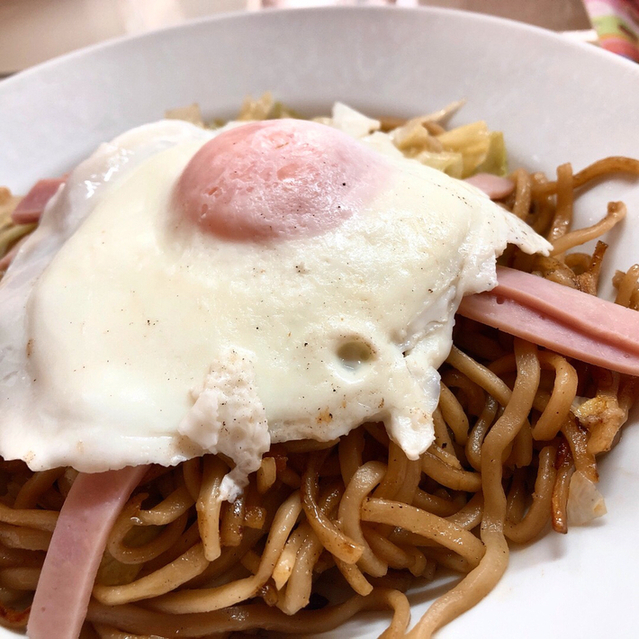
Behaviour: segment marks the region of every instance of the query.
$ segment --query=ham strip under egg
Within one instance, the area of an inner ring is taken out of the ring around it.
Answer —
[[[30,224],[38,222],[48,202],[66,180],[66,176],[61,178],[48,178],[39,180],[21,200],[10,216],[14,224]],[[484,192],[492,199],[500,199],[505,197],[513,191],[515,186],[513,181],[507,178],[485,173],[480,173],[464,180]]]
[[[47,203],[67,178],[46,178],[38,181],[18,204],[11,214],[12,221],[16,224],[30,224],[37,223]]]
[[[457,311],[461,315],[499,329],[578,360],[630,375],[639,375],[639,314],[635,311],[537,276],[504,267],[497,267],[498,285],[490,291],[465,297]]]
[[[147,470],[146,465],[94,474],[80,473],[74,482],[61,509],[40,576],[31,609],[26,635],[31,639],[76,639],[80,634],[97,571],[105,548],[109,532],[126,501]]]
[[[510,179],[492,174],[486,173],[479,173],[463,180],[484,192],[493,200],[501,199],[511,194],[515,187],[515,183]]]

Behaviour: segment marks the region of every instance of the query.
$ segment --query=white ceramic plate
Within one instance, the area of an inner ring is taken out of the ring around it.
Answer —
[[[96,145],[137,124],[160,118],[165,108],[199,102],[207,116],[232,116],[246,94],[260,95],[265,89],[307,114],[323,113],[336,98],[372,114],[412,115],[432,110],[461,97],[469,98],[456,123],[482,118],[505,133],[513,167],[519,164],[549,171],[569,159],[577,169],[607,154],[639,155],[639,67],[590,46],[566,41],[560,36],[524,25],[467,13],[438,10],[321,9],[298,12],[267,12],[217,18],[115,42],[68,55],[0,83],[0,182],[22,192],[39,177],[59,174],[89,153]],[[638,587],[639,471],[639,428],[629,427],[620,446],[601,463],[601,489],[606,497],[609,515],[587,528],[573,528],[567,536],[548,534],[539,543],[513,553],[510,568],[498,586],[482,603],[440,632],[441,639],[466,636],[481,639],[560,637],[567,639],[636,636],[639,624]],[[608,199],[624,199],[630,207],[630,219],[609,238],[614,243],[606,273],[630,266],[639,256],[639,187],[628,179],[592,189],[580,203],[579,216],[587,224],[603,214]],[[374,637],[384,628],[380,615],[357,618],[328,637]],[[414,619],[425,610],[431,594],[441,592],[437,585],[414,597]],[[0,629],[1,639],[15,635]]]

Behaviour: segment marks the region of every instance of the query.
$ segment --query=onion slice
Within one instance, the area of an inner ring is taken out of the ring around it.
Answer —
[[[109,532],[126,501],[147,470],[146,465],[93,474],[80,473],[74,482],[61,510],[38,582],[27,628],[27,636],[31,639],[77,639],[82,628],[95,578],[106,544]]]

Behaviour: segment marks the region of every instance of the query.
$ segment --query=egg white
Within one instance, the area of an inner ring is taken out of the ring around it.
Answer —
[[[48,207],[42,223],[19,254],[0,287],[0,301],[5,312],[0,319],[0,452],[6,459],[23,459],[35,470],[67,465],[91,473],[152,462],[169,466],[206,452],[223,452],[238,466],[227,488],[232,497],[272,443],[307,438],[323,441],[334,440],[365,421],[380,420],[411,460],[417,458],[433,441],[432,415],[439,398],[438,368],[451,350],[453,315],[463,295],[495,286],[495,258],[510,241],[528,252],[548,250],[546,241],[472,187],[409,159],[388,156],[392,169],[388,186],[341,226],[316,236],[269,242],[233,242],[176,222],[173,186],[191,157],[213,134],[185,123],[165,121],[135,129],[104,146],[76,169]],[[379,148],[379,132],[369,143]]]

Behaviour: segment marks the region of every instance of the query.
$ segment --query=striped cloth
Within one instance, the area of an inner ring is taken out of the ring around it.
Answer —
[[[593,26],[597,33],[601,47],[605,49],[639,63],[639,0],[583,0]]]

